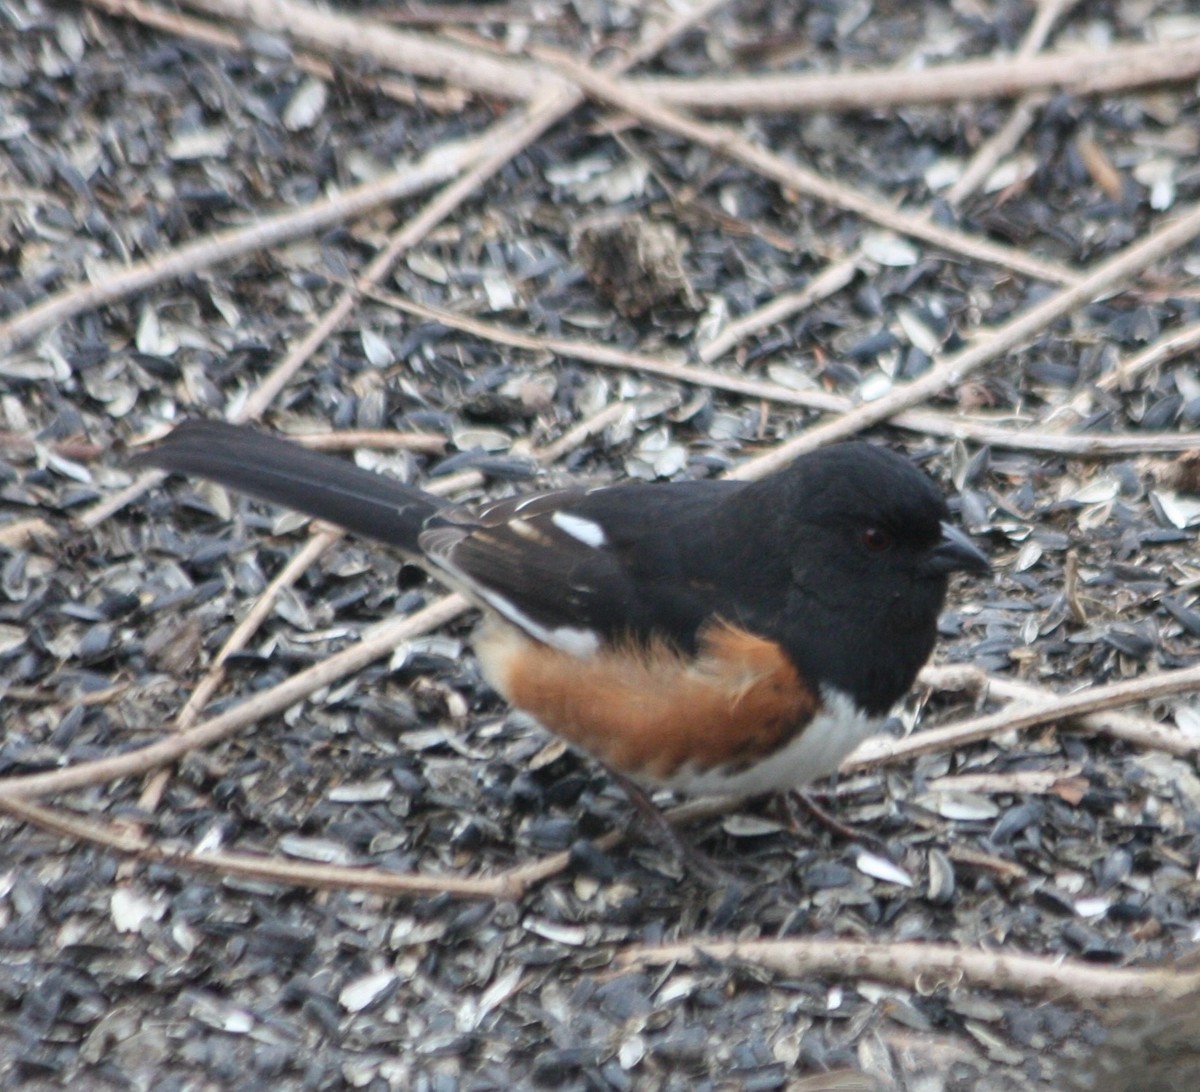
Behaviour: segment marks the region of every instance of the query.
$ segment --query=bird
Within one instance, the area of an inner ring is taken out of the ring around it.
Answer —
[[[815,450],[757,481],[710,479],[561,488],[465,506],[248,426],[195,418],[179,424],[156,446],[136,455],[136,463],[201,478],[331,523],[394,548],[482,608],[473,646],[485,678],[504,700],[603,765],[635,796],[666,788],[684,796],[755,796],[794,790],[834,773],[845,756],[880,727],[932,652],[951,573],[987,573],[989,559],[951,522],[947,502],[932,480],[904,455],[864,441],[842,442]]]

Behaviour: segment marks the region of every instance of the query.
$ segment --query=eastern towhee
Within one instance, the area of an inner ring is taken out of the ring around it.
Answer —
[[[947,504],[930,479],[901,455],[861,442],[839,444],[800,457],[784,469],[757,482],[713,480],[571,488],[508,498],[467,509],[396,481],[246,427],[192,420],[136,460],[170,471],[198,475],[392,545],[480,605],[487,617],[474,643],[484,674],[506,700],[628,780],[691,794],[751,795],[796,788],[831,773],[909,688],[933,647],[950,572],[986,572],[989,562],[948,520]]]

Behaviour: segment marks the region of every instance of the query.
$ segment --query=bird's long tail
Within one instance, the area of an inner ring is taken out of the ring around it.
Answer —
[[[394,546],[415,558],[422,554],[417,539],[426,519],[445,504],[430,494],[336,458],[246,427],[216,421],[194,420],[179,425],[161,444],[134,457],[134,464],[155,466],[164,470],[202,477],[274,504],[282,505]]]

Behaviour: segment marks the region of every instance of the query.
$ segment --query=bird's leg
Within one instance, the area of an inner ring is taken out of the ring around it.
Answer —
[[[729,884],[732,880],[711,858],[690,841],[672,824],[668,821],[662,811],[636,782],[610,767],[606,767],[611,778],[623,790],[642,822],[643,828],[651,840],[675,856],[683,865],[706,885],[714,887]]]
[[[799,828],[801,820],[796,810],[801,809],[811,818],[835,836],[847,842],[868,844],[874,849],[886,851],[879,839],[840,820],[815,800],[811,794],[801,789],[795,789],[779,794],[777,798],[788,823],[795,829]]]

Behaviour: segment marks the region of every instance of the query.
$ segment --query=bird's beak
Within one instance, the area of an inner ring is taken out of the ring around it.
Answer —
[[[940,542],[933,550],[928,559],[929,570],[934,573],[943,574],[960,571],[982,574],[990,572],[990,564],[987,557],[977,548],[963,532],[943,521],[941,525],[942,537]]]

